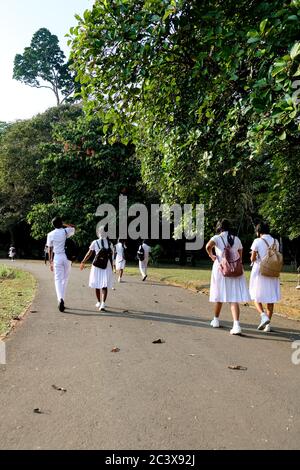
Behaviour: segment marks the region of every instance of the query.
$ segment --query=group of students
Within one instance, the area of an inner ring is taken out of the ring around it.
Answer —
[[[233,335],[240,335],[242,331],[239,320],[240,316],[240,311],[239,304],[253,300],[260,317],[260,322],[258,326],[258,330],[271,331],[270,324],[274,309],[274,304],[280,300],[280,284],[278,275],[282,266],[282,256],[279,252],[279,242],[269,234],[269,228],[267,223],[261,223],[257,225],[255,229],[257,238],[252,242],[250,258],[252,268],[250,277],[249,290],[241,263],[243,248],[241,241],[237,236],[232,235],[229,222],[224,219],[217,224],[216,230],[217,234],[210,239],[206,246],[206,250],[213,263],[210,288],[210,294],[209,301],[215,303],[214,312],[214,317],[210,324],[214,328],[220,327],[220,323],[219,319],[223,303],[230,303],[233,320],[233,326],[230,332]],[[239,263],[241,270],[237,276],[226,276],[225,270],[222,264],[225,260],[224,253],[229,248],[232,253],[233,264],[238,268]],[[274,272],[265,272],[262,275],[262,266],[272,248],[276,266],[273,266]],[[265,311],[263,304],[267,304]],[[275,268],[278,269],[275,273]]]
[[[113,277],[113,271],[118,272],[118,282],[121,283],[126,263],[126,245],[124,240],[119,239],[115,247],[108,238],[103,226],[100,226],[98,233],[98,238],[91,243],[88,251],[80,264],[81,272],[85,267],[86,262],[92,257],[94,258],[91,267],[89,279],[89,287],[95,289],[97,301],[95,306],[101,311],[105,311],[108,289],[113,289],[114,278]],[[46,243],[50,265],[50,269],[54,272],[54,278],[59,310],[63,312],[65,309],[65,295],[71,267],[71,261],[68,257],[66,251],[66,243],[68,238],[72,237],[75,233],[75,227],[70,224],[64,224],[61,217],[55,217],[52,222],[55,229],[48,234]],[[137,254],[142,281],[147,280],[147,268],[151,249],[144,239],[139,246]]]
[[[265,223],[261,223],[256,226],[256,239],[252,242],[250,259],[252,266],[249,289],[246,280],[242,265],[242,259],[243,247],[240,239],[232,234],[229,222],[224,219],[217,224],[216,233],[209,241],[206,246],[206,250],[213,263],[211,278],[209,301],[214,303],[214,317],[210,324],[214,328],[220,327],[220,315],[223,303],[230,303],[233,320],[233,326],[229,334],[240,335],[242,331],[240,324],[240,309],[239,304],[253,300],[260,317],[259,330],[270,331],[270,324],[274,308],[274,304],[280,300],[280,283],[277,274],[273,276],[262,274],[261,267],[268,254],[270,247],[279,255],[279,243],[269,233],[269,226]],[[89,278],[89,287],[95,289],[97,301],[96,306],[100,311],[105,311],[108,289],[113,289],[113,269],[119,273],[118,281],[121,282],[126,263],[126,243],[121,239],[114,247],[107,237],[104,227],[100,227],[97,240],[92,241],[88,251],[80,265],[80,269],[83,270],[87,261],[93,256],[93,261]],[[60,217],[55,217],[52,222],[55,229],[47,235],[47,244],[51,271],[54,271],[54,277],[59,311],[65,311],[64,300],[72,262],[68,259],[65,248],[67,239],[75,235],[75,227],[70,224],[64,224]],[[137,254],[142,281],[147,280],[147,268],[151,247],[144,241],[140,244]],[[266,303],[266,311],[262,305]]]

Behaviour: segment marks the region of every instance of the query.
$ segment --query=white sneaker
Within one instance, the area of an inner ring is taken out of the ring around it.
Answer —
[[[257,330],[262,330],[270,323],[270,319],[269,318],[266,314],[262,314],[261,317],[261,321],[258,327],[257,326]]]
[[[106,306],[104,302],[102,302],[100,306],[99,311],[105,311],[106,310]]]
[[[101,304],[101,302],[97,302],[95,305],[96,308],[100,308]]]
[[[268,324],[267,324],[263,331],[266,332],[271,332],[272,330],[271,331],[271,327],[270,323]]]
[[[220,327],[220,323],[218,319],[216,318],[215,318],[210,322],[210,326],[212,326],[214,328],[218,328]]]
[[[242,329],[241,329],[240,325],[236,325],[230,330],[230,334],[233,335],[240,335],[242,333]]]
[[[119,276],[118,281],[119,284],[120,282],[121,284],[122,280]]]

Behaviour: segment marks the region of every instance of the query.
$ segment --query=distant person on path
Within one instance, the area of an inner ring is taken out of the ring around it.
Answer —
[[[16,250],[14,246],[12,244],[9,249],[8,255],[12,262],[15,261],[16,254]]]
[[[222,270],[225,250],[229,250],[236,261],[236,264],[242,260],[242,253],[243,249],[242,244],[239,238],[231,233],[229,221],[225,219],[217,223],[216,231],[217,235],[213,236],[206,246],[206,250],[213,263],[210,288],[210,294],[209,301],[215,303],[214,312],[214,318],[209,325],[217,329],[220,325],[219,318],[223,303],[230,303],[233,320],[233,327],[229,333],[233,335],[238,335],[242,332],[239,320],[240,314],[239,302],[246,302],[250,299],[245,277],[243,271],[240,275],[233,277],[227,277]]]
[[[64,224],[61,217],[55,217],[52,221],[54,228],[54,230],[47,234],[47,242],[50,266],[50,270],[54,273],[55,286],[58,302],[58,307],[61,312],[65,311],[65,306],[64,302],[65,300],[66,288],[68,283],[71,267],[71,262],[67,257],[65,250],[66,239],[73,236],[75,233],[75,229],[74,225],[68,224]]]
[[[281,297],[280,292],[280,284],[279,277],[271,277],[260,274],[260,266],[261,262],[268,252],[268,248],[275,244],[277,250],[279,253],[279,242],[269,234],[269,226],[265,223],[261,223],[256,226],[256,233],[257,237],[253,242],[251,248],[251,255],[252,269],[250,279],[250,295],[260,316],[260,322],[258,329],[267,332],[271,331],[270,323],[273,313],[275,303],[279,301]],[[264,311],[263,304],[266,303],[266,312]]]
[[[49,256],[48,247],[49,246],[45,245],[44,250],[44,262],[46,266],[47,264],[48,259],[49,261]]]
[[[97,300],[96,307],[101,311],[106,311],[106,303],[108,291],[109,288],[113,288],[113,280],[112,261],[113,247],[108,238],[103,226],[100,226],[98,234],[99,238],[91,243],[89,250],[80,264],[80,271],[84,269],[86,261],[92,256],[95,255],[91,269],[89,280],[89,287],[95,289]]]
[[[124,271],[126,263],[125,252],[126,248],[127,248],[124,240],[119,239],[117,244],[115,246],[115,251],[116,255],[115,262],[116,270],[119,275],[118,278],[118,283],[122,282],[122,278]]]
[[[147,270],[149,258],[149,255],[151,251],[151,247],[148,245],[146,240],[143,240],[138,249],[137,253],[137,257],[139,261],[139,269],[142,277],[142,281],[145,281],[147,278]]]

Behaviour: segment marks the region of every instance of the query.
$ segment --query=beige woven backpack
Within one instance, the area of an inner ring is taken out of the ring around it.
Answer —
[[[274,238],[272,245],[269,245],[267,241],[263,238],[262,239],[266,244],[268,248],[267,253],[261,261],[260,266],[260,274],[264,276],[271,277],[279,277],[281,271],[283,266],[283,257],[281,253],[277,249],[276,243]]]

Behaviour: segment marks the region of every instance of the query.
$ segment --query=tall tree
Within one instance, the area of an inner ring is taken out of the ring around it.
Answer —
[[[296,195],[296,181],[291,172],[282,173],[289,164],[293,148],[299,144],[299,100],[295,99],[295,83],[300,72],[299,15],[300,0],[250,0],[220,2],[215,0],[96,0],[91,11],[86,11],[76,27],[72,29],[72,56],[81,84],[86,110],[101,116],[105,125],[110,124],[117,139],[120,134],[124,140],[133,139],[142,162],[144,179],[148,185],[159,188],[162,200],[185,202],[205,202],[207,216],[211,220],[224,214],[244,223],[253,221],[259,211],[266,215],[266,207],[258,197],[261,190],[268,194],[270,186],[285,181],[285,185]],[[284,192],[276,192],[277,207],[290,211],[287,224],[276,223],[276,210],[268,217],[275,228],[292,237],[299,235],[299,205],[282,204]]]
[[[44,180],[39,179],[39,175],[41,166],[41,162],[44,157],[42,146],[52,140],[52,134],[53,124],[66,119],[72,119],[77,112],[77,107],[68,105],[49,109],[46,113],[38,115],[31,119],[13,123],[6,127],[0,136],[0,231],[10,231],[12,237],[19,223],[26,221],[27,215],[34,203],[50,201],[52,196],[50,188],[49,182]]]
[[[95,236],[95,231],[98,220],[95,214],[99,204],[109,203],[118,208],[120,193],[128,196],[128,202],[143,201],[143,189],[141,185],[140,166],[135,156],[134,146],[117,143],[108,144],[102,130],[103,124],[99,119],[87,119],[79,109],[77,115],[56,125],[53,130],[52,139],[43,149],[44,157],[41,162],[39,179],[50,184],[52,198],[47,202],[34,204],[27,218],[32,228],[32,234],[35,239],[44,238],[51,225],[51,218],[56,214],[62,214],[64,218],[76,224],[76,238],[79,244],[86,245],[91,237]]]
[[[26,47],[23,54],[16,54],[14,61],[13,78],[35,88],[46,88],[51,90],[55,94],[57,106],[61,103],[73,93],[74,89],[74,74],[70,70],[69,65],[63,52],[60,48],[57,36],[52,34],[47,28],[41,28],[33,35],[30,47]]]

